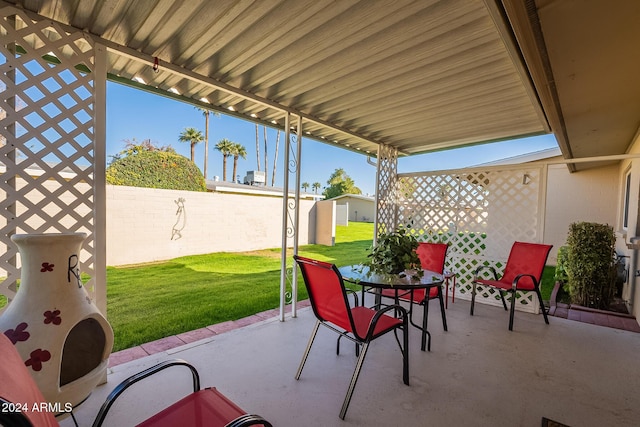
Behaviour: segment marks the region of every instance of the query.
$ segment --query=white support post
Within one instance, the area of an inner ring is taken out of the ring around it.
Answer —
[[[292,237],[293,253],[297,255],[298,247],[299,211],[300,193],[300,169],[302,122],[302,118],[298,116],[298,121],[296,135],[296,149],[295,153],[292,152],[291,143],[291,116],[288,112],[285,119],[285,157],[284,155],[285,170],[283,190],[282,233],[281,266],[280,299],[280,321],[285,321],[285,308],[287,301],[287,296],[291,296],[292,313],[292,317],[297,317],[297,266],[293,262],[291,273],[291,283],[292,289],[290,294],[287,294],[287,250],[288,238]],[[289,188],[290,182],[289,175],[295,172],[295,188],[293,202],[289,198]],[[290,157],[293,153],[293,159]]]
[[[289,176],[288,168],[289,164],[290,136],[290,114],[286,112],[285,119],[284,168],[284,176],[282,202],[283,203],[282,218],[282,235],[281,258],[280,298],[280,310],[279,317],[280,321],[285,321],[285,315],[286,294],[287,272],[287,247],[288,225],[288,198]]]
[[[94,85],[94,157],[94,167],[93,171],[94,179],[94,207],[94,273],[95,277],[94,286],[95,304],[106,319],[107,313],[106,270],[106,141],[106,90],[107,68],[107,49],[103,45],[95,44],[95,66],[93,79]]]
[[[297,138],[297,156],[296,180],[295,193],[295,205],[294,228],[294,237],[293,250],[294,254],[298,255],[299,233],[299,222],[300,186],[301,162],[302,130],[302,117],[298,116],[297,128],[296,132]],[[291,313],[293,318],[297,317],[297,295],[298,281],[297,266],[294,262],[292,272],[292,309]]]

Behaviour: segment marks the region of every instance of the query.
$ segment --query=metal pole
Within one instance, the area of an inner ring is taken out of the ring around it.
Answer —
[[[282,202],[282,232],[281,255],[281,267],[280,290],[280,310],[279,317],[280,321],[285,321],[285,307],[286,283],[287,255],[288,213],[288,205],[289,169],[290,131],[290,114],[286,112],[285,119],[285,133],[284,156],[284,176]]]
[[[296,155],[297,159],[296,170],[295,205],[294,228],[294,235],[293,250],[294,254],[298,254],[299,235],[300,189],[301,161],[302,129],[302,117],[298,116],[297,129],[297,147]],[[291,313],[293,318],[297,317],[297,291],[298,277],[296,264],[294,262],[292,270],[292,309]]]

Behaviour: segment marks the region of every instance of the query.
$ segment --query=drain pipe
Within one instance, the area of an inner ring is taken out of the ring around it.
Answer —
[[[627,247],[632,250],[629,262],[629,280],[630,292],[629,299],[627,302],[628,307],[628,311],[632,314],[634,314],[633,308],[634,308],[635,295],[636,291],[636,283],[640,276],[640,270],[638,270],[638,251],[640,248],[640,237],[632,237]]]

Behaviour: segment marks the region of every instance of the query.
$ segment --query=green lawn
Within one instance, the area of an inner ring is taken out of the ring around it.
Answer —
[[[168,336],[226,321],[238,319],[279,306],[280,260],[280,248],[246,253],[218,253],[178,258],[170,261],[122,268],[112,267],[107,268],[107,315],[115,334],[114,352],[123,349]],[[306,245],[299,248],[300,255],[328,261],[341,265],[358,263],[365,257],[373,235],[373,223],[350,223],[350,226],[337,226],[336,246]],[[298,288],[299,299],[307,299],[307,294],[301,279]]]
[[[238,319],[279,306],[280,260],[280,248],[244,253],[217,253],[179,258],[164,262],[125,267],[107,267],[107,302],[108,317],[115,334],[114,352],[154,340],[230,320]],[[372,241],[373,223],[352,223],[348,226],[337,226],[335,246],[308,245],[299,247],[300,255],[327,261],[340,265],[355,264],[363,260]],[[547,267],[543,280],[543,298],[548,300],[553,284],[553,267]],[[298,294],[300,300],[308,298],[303,282],[299,279]]]

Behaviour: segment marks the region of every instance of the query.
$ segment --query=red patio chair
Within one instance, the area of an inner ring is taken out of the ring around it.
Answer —
[[[183,360],[168,360],[130,377],[118,385],[111,393],[96,416],[93,426],[101,426],[114,402],[127,388],[141,380],[170,367],[177,366],[184,366],[191,370],[194,392],[138,425],[146,427],[180,426],[185,427],[201,426],[240,427],[256,425],[271,427],[270,423],[259,416],[248,414],[216,389],[212,388],[200,389],[199,377],[195,368]],[[2,332],[0,335],[0,403],[4,409],[0,411],[0,426],[23,427],[55,427],[60,426],[51,411],[33,411],[34,404],[39,405],[46,402],[43,396],[11,341]]]
[[[416,250],[416,252],[420,260],[422,269],[427,270],[443,275],[448,245],[444,243],[433,243],[421,242]],[[429,288],[429,293],[427,294],[425,289],[418,289],[413,291],[413,302],[423,305],[425,309],[423,327],[427,329],[428,308],[430,299],[438,299],[440,303],[441,316],[444,330],[448,331],[442,291],[442,286]],[[400,293],[396,290],[390,289],[383,289],[381,295],[385,297],[394,298],[397,304],[400,299],[408,301],[411,297],[411,292],[406,292]]]
[[[299,379],[318,330],[321,325],[356,343],[359,355],[340,413],[340,418],[344,420],[364,360],[371,341],[393,330],[403,357],[403,383],[409,386],[408,335],[408,320],[407,311],[399,305],[391,305],[380,310],[376,310],[362,306],[350,306],[342,277],[336,266],[332,264],[294,255],[294,259],[300,267],[309,296],[312,308],[317,320],[299,366],[295,379]],[[397,334],[399,328],[403,333],[403,343],[401,344]],[[395,310],[399,317],[393,317],[384,313]],[[339,340],[337,351],[339,355]]]
[[[488,266],[480,266],[474,273],[474,278],[472,284],[472,294],[470,314],[474,315],[474,307],[477,285],[493,287],[498,290],[505,310],[508,310],[504,296],[508,292],[512,293],[510,308],[509,330],[513,330],[516,291],[534,291],[538,298],[544,319],[547,325],[549,322],[540,291],[539,286],[543,271],[552,245],[519,242],[515,242],[512,247],[502,277],[498,280],[495,268]],[[483,269],[490,269],[495,279],[489,280],[478,278]]]

